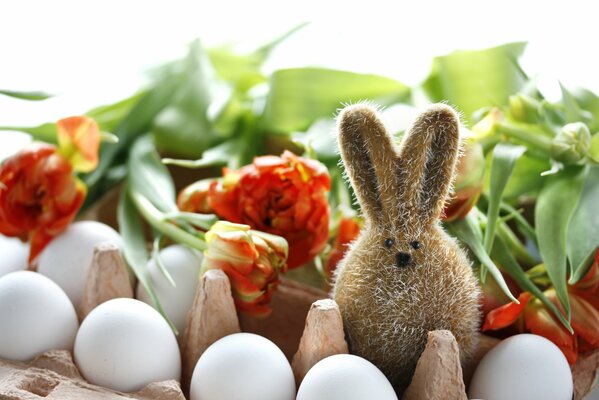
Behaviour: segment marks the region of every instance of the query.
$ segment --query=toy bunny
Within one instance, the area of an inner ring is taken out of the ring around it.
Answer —
[[[398,150],[374,110],[363,103],[345,107],[338,117],[338,137],[341,156],[366,222],[365,227],[339,265],[332,294],[340,308],[351,352],[369,360],[384,372],[400,396],[410,382],[418,359],[425,347],[428,330],[449,329],[457,339],[463,361],[470,355],[476,342],[479,320],[479,288],[467,257],[454,241],[439,226],[438,220],[450,189],[459,148],[459,120],[452,108],[443,104],[432,105],[417,118]]]

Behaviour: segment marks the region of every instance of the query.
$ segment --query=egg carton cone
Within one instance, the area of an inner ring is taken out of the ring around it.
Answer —
[[[0,399],[14,400],[53,399],[109,399],[184,400],[188,389],[194,366],[205,350],[213,343],[223,337],[240,331],[254,333],[267,337],[280,347],[290,361],[298,387],[308,370],[319,361],[331,355],[348,353],[348,346],[345,340],[342,320],[337,304],[324,292],[284,279],[272,299],[272,315],[260,319],[236,313],[228,277],[221,270],[212,270],[205,273],[200,279],[192,307],[188,314],[186,328],[179,338],[183,366],[181,382],[176,381],[154,382],[135,393],[121,393],[86,382],[73,362],[72,354],[66,350],[53,350],[39,355],[29,363],[0,360]],[[469,365],[461,366],[457,342],[450,331],[429,331],[426,347],[417,365],[413,380],[404,395],[403,400],[448,400],[467,399],[466,387],[478,362],[499,340],[481,335],[478,348]],[[93,260],[88,275],[83,299],[77,310],[81,320],[98,304],[116,297],[132,297],[134,284],[116,247],[107,243],[95,247]],[[599,351],[582,355],[572,369],[574,378],[574,400],[584,399],[593,388],[599,366]]]

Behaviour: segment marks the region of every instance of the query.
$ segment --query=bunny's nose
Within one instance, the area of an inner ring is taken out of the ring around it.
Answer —
[[[396,261],[397,267],[401,268],[405,267],[409,264],[411,260],[411,256],[409,253],[405,252],[399,252],[396,256]]]

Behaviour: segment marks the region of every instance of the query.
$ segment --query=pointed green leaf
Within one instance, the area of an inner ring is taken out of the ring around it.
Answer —
[[[160,250],[161,244],[163,237],[162,235],[157,235],[153,241],[152,252],[152,259],[159,270],[162,274],[173,287],[176,287],[176,284],[167,268],[166,267],[163,262],[160,254]]]
[[[208,114],[208,110],[222,82],[217,79],[209,59],[200,43],[196,40],[190,47],[189,54],[180,64],[177,72],[178,84],[174,91],[172,99],[165,108],[156,115],[152,131],[156,145],[161,151],[186,157],[200,157],[202,152],[224,139],[214,130]],[[231,90],[223,87],[222,90]]]
[[[599,98],[596,94],[589,90],[582,88],[577,88],[571,91],[571,95],[575,98],[577,102],[583,109],[588,111],[593,116],[592,121],[588,121],[588,126],[592,133],[599,131]]]
[[[123,239],[123,254],[126,261],[133,271],[138,280],[144,287],[155,307],[167,321],[177,335],[176,327],[167,317],[153,288],[151,278],[147,266],[148,260],[148,256],[144,233],[141,220],[129,196],[127,188],[125,188],[121,194],[117,209],[117,216],[120,232]]]
[[[56,144],[57,142],[57,131],[55,123],[45,123],[38,126],[32,127],[8,126],[4,126],[0,127],[0,131],[17,131],[26,133],[32,136],[34,140],[42,141],[47,143]]]
[[[6,96],[24,100],[36,101],[45,100],[49,98],[53,97],[53,95],[43,92],[39,91],[23,91],[1,90],[0,88],[0,94]]]
[[[167,158],[162,159],[162,162],[167,165],[174,165],[186,168],[194,169],[212,166],[227,165],[233,154],[233,153],[239,149],[239,140],[235,139],[226,141],[203,152],[202,157],[195,160],[191,160]]]
[[[570,123],[577,122],[581,121],[586,123],[587,122],[592,121],[593,117],[590,112],[582,109],[581,108],[572,94],[560,83],[560,86],[562,94],[562,102],[564,109],[565,122]]]
[[[567,289],[567,261],[566,244],[568,227],[581,195],[588,169],[572,167],[549,177],[538,197],[535,209],[535,222],[537,235],[539,242],[539,251],[557,295],[569,320],[571,313]]]
[[[492,155],[492,159],[490,175],[490,184],[488,200],[489,202],[487,214],[487,225],[484,236],[484,246],[487,253],[491,251],[495,234],[496,223],[499,216],[499,210],[504,190],[511,175],[516,162],[527,149],[522,146],[517,146],[507,143],[500,143],[495,146]]]
[[[543,293],[526,274],[514,258],[509,250],[501,238],[497,238],[494,242],[494,247],[492,251],[493,258],[500,264],[502,268],[509,276],[513,278],[521,289],[530,292],[536,297],[540,299],[569,331],[573,334],[573,329],[568,321],[558,309]]]
[[[568,227],[567,238],[567,252],[572,270],[569,283],[574,284],[584,277],[592,262],[595,251],[599,245],[599,167],[591,167],[583,187],[579,202]]]
[[[162,212],[173,212],[178,210],[175,200],[176,193],[173,181],[167,169],[162,163],[158,154],[149,135],[145,135],[136,140],[131,149],[127,163],[128,167],[128,180],[132,191],[140,194],[146,198],[156,207]]]
[[[518,303],[518,301],[511,292],[506,283],[498,268],[491,259],[485,249],[483,243],[483,239],[482,232],[474,216],[475,213],[469,212],[464,219],[454,221],[446,225],[449,231],[461,241],[466,244],[478,259],[488,270],[502,290],[511,301]]]

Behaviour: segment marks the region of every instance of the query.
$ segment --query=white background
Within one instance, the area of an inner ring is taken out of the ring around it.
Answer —
[[[458,0],[448,1],[345,1],[309,0],[293,1],[162,1],[88,0],[16,1],[0,0],[0,88],[19,90],[44,90],[58,95],[55,99],[33,103],[0,97],[0,125],[32,125],[83,112],[92,107],[128,96],[144,83],[143,71],[166,60],[183,55],[187,44],[199,36],[206,46],[235,42],[241,49],[249,49],[269,40],[301,22],[311,21],[310,25],[280,46],[266,66],[267,71],[282,67],[313,65],[384,74],[411,85],[419,83],[428,74],[432,57],[455,50],[487,47],[510,41],[525,40],[530,43],[523,61],[527,73],[540,75],[541,85],[549,95],[557,96],[557,78],[567,85],[582,85],[599,92],[598,17],[590,1],[570,0],[566,2],[509,0],[491,2]],[[0,153],[8,146],[5,140],[0,142]],[[16,139],[11,138],[8,144],[17,145]]]

